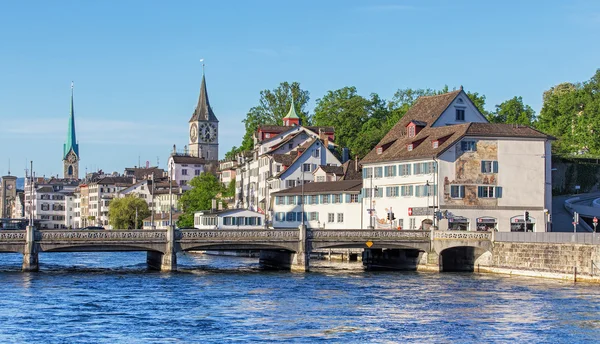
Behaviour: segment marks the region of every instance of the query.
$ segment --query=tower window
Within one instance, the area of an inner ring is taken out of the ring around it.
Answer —
[[[68,168],[68,175],[71,176],[73,175],[73,167],[71,164]]]
[[[465,119],[465,110],[463,109],[456,109],[456,120],[459,121],[464,121]]]

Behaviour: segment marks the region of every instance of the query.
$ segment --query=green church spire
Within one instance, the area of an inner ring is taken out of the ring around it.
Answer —
[[[64,145],[63,156],[63,160],[66,160],[69,153],[72,150],[79,159],[78,144],[76,138],[74,111],[73,90],[74,86],[72,81],[71,86],[71,103],[70,116],[67,135],[67,139]]]
[[[299,119],[299,117],[296,112],[293,98],[292,99],[291,106],[289,111],[287,115],[283,118]]]

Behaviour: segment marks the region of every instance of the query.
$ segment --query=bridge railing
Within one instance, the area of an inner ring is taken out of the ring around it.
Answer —
[[[338,240],[342,238],[362,240],[375,239],[392,240],[396,239],[409,240],[429,240],[430,236],[430,231],[418,231],[404,230],[400,231],[387,229],[383,230],[374,230],[369,229],[365,230],[354,229],[342,230],[336,230],[324,229],[322,230],[311,230],[307,236],[311,239],[334,239]]]
[[[42,230],[37,232],[36,233],[36,240],[41,241],[60,241],[64,240],[69,241],[106,241],[151,240],[166,240],[166,230]]]
[[[550,232],[497,232],[495,235],[495,241],[500,242],[517,242],[540,243],[565,243],[588,244],[600,244],[600,233],[572,233]]]
[[[480,231],[433,231],[433,239],[448,239],[471,240],[492,240],[492,232]]]
[[[1,231],[0,232],[0,242],[20,242],[25,240],[26,239],[25,234],[26,236],[25,230],[3,230]]]
[[[264,230],[246,229],[242,230],[232,229],[207,230],[195,229],[184,229],[177,232],[176,239],[186,241],[201,240],[205,239],[212,240],[210,239],[233,240],[270,240],[293,241],[299,240],[299,229],[272,229]]]

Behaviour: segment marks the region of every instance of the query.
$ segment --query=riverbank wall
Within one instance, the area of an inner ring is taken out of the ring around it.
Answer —
[[[539,243],[517,242],[494,242],[492,252],[483,253],[475,262],[474,271],[481,272],[557,279],[581,282],[589,282],[600,283],[600,245],[565,243]]]

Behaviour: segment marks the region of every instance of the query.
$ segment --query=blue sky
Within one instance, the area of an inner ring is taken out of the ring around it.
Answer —
[[[197,101],[201,76],[200,57],[205,59],[208,91],[212,107],[220,122],[220,155],[239,144],[244,130],[241,121],[250,107],[257,105],[260,90],[273,88],[283,81],[298,81],[311,95],[310,109],[326,91],[354,85],[363,96],[375,92],[389,100],[398,88],[440,88],[446,85],[486,94],[488,109],[518,94],[539,113],[542,103],[542,92],[559,82],[588,80],[600,66],[600,1],[345,1],[40,1],[0,1],[0,173],[7,173],[10,158],[12,174],[23,175],[27,160],[34,160],[36,175],[62,175],[61,151],[66,135],[69,111],[70,81],[74,80],[77,135],[80,144],[81,170],[123,171],[125,167],[137,165],[139,160],[164,167],[173,143],[182,148],[188,141],[188,122]]]

